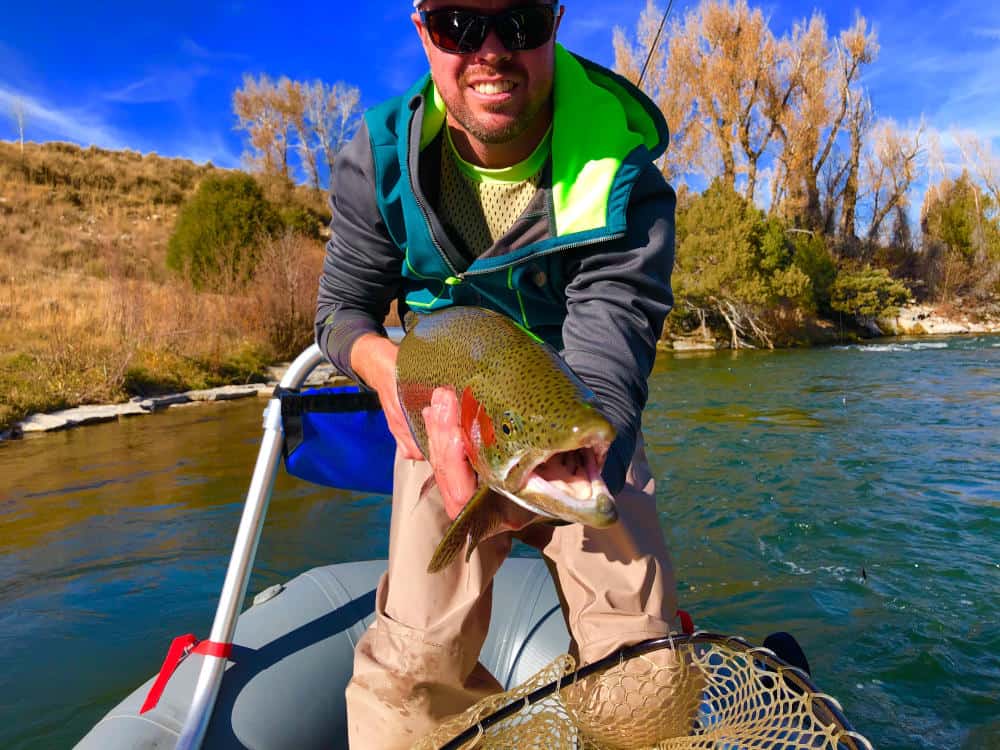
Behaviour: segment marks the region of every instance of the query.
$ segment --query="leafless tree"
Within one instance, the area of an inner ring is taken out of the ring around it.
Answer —
[[[331,86],[317,79],[314,83],[302,85],[305,117],[309,134],[308,139],[315,154],[322,153],[328,173],[332,172],[337,155],[355,130],[361,113],[360,106],[360,92],[358,88],[339,81]]]
[[[289,156],[293,125],[287,94],[291,88],[288,78],[283,78],[276,83],[263,73],[258,80],[248,74],[243,78],[243,87],[233,94],[233,106],[238,119],[238,128],[247,131],[253,152],[250,158],[251,163],[266,175],[290,179]]]
[[[873,242],[879,238],[885,219],[898,207],[906,207],[908,200],[908,193],[920,169],[926,125],[922,121],[915,130],[908,132],[901,130],[892,120],[882,120],[873,127],[873,143],[865,159],[864,188],[870,201],[872,214],[867,234],[868,241]]]
[[[23,161],[24,155],[24,141],[25,125],[26,107],[24,101],[21,97],[14,97],[11,102],[11,114],[17,128],[19,139],[21,157]]]

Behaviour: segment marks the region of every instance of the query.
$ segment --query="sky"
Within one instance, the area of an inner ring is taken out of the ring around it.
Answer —
[[[236,131],[231,98],[246,73],[304,80],[343,81],[360,88],[365,107],[406,90],[425,70],[425,60],[409,18],[410,0],[367,0],[357,3],[183,0],[160,3],[91,2],[8,2],[0,31],[0,139],[13,140],[17,133],[10,106],[15,99],[24,107],[26,140],[60,140],[183,157],[227,167],[239,167],[244,149],[243,133]],[[854,5],[830,0],[754,3],[750,5],[762,8],[779,36],[817,9],[826,16],[831,36],[852,24],[857,12],[866,17],[879,35],[880,55],[863,77],[878,114],[913,128],[923,116],[930,131],[941,134],[947,150],[950,131],[972,130],[1000,155],[1000,18],[1000,4],[989,0],[867,2]],[[609,66],[613,63],[612,30],[617,24],[632,32],[646,0],[568,0],[559,40],[573,51]],[[675,0],[670,18],[680,18],[697,3]]]

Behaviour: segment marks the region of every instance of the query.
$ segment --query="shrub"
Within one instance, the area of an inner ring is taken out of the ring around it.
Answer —
[[[321,240],[321,228],[324,223],[323,218],[313,210],[299,205],[288,205],[280,209],[281,220],[286,231],[314,240]]]
[[[318,282],[325,253],[321,244],[286,230],[284,235],[269,242],[263,247],[260,261],[251,291],[254,302],[253,309],[259,317],[258,327],[274,354],[280,358],[293,358],[314,340],[313,323]]]
[[[239,173],[222,176],[210,176],[203,181],[194,194],[182,207],[168,245],[167,264],[169,268],[183,275],[197,288],[230,288],[243,286],[252,275],[258,258],[258,246],[280,230],[282,222],[274,207],[266,200],[260,187],[251,176]]]
[[[853,315],[863,324],[867,324],[879,317],[889,317],[896,313],[898,306],[905,304],[910,299],[909,291],[905,285],[891,277],[885,269],[866,268],[859,270],[841,270],[832,286],[831,305],[834,310]]]

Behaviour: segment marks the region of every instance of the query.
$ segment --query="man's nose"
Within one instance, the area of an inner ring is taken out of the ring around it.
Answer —
[[[497,34],[495,29],[491,27],[482,45],[476,54],[478,58],[488,62],[492,62],[502,59],[510,59],[511,53],[502,42]]]

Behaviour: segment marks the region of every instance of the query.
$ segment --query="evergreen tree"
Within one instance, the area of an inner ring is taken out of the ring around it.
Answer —
[[[248,174],[235,173],[222,177],[211,176],[205,179],[191,198],[181,207],[173,234],[168,243],[167,264],[169,268],[187,277],[196,288],[206,288],[241,286],[252,276],[259,254],[259,244],[281,231],[283,221],[273,206],[267,201],[259,184]]]

